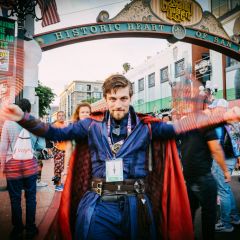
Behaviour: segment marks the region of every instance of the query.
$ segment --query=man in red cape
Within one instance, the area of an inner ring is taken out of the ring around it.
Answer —
[[[149,172],[148,181],[151,188],[149,195],[153,206],[153,210],[158,232],[158,236],[161,236],[161,239],[183,240],[194,239],[193,229],[191,215],[188,198],[180,161],[174,140],[160,141],[153,141],[152,148],[153,168],[151,172]],[[61,201],[57,217],[58,224],[56,225],[59,227],[57,235],[62,239],[72,239],[74,230],[77,206],[81,198],[89,188],[91,177],[91,163],[89,151],[87,143],[83,144],[78,144],[70,161],[67,179],[66,180],[64,190],[62,194]],[[140,116],[146,124],[160,120],[152,117],[142,115]],[[92,118],[99,120],[103,118],[103,113],[93,113]]]

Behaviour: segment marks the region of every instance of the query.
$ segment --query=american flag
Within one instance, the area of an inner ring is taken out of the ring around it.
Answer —
[[[55,0],[38,0],[38,3],[40,7],[43,19],[42,20],[42,27],[43,27],[60,22],[60,19],[57,10],[57,6]]]

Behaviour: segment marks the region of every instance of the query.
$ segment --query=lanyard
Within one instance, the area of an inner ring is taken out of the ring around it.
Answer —
[[[111,124],[111,120],[110,113],[108,119],[107,124],[108,141],[108,142],[113,153],[114,154],[116,154],[117,153],[124,142],[124,140],[121,140],[115,143],[113,143],[113,141],[111,137],[111,128],[110,130]],[[129,136],[132,130],[131,127],[131,115],[132,114],[128,113],[128,117],[127,132],[127,137]]]

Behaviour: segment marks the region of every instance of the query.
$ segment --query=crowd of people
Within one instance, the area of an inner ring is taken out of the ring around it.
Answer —
[[[131,82],[122,75],[116,74],[106,79],[103,85],[103,94],[108,108],[106,112],[91,113],[91,106],[87,103],[80,103],[74,113],[70,124],[65,125],[65,114],[62,110],[57,113],[57,121],[53,124],[45,124],[30,115],[29,100],[23,99],[16,105],[3,106],[0,112],[1,116],[6,119],[3,127],[0,146],[1,166],[6,175],[9,194],[11,202],[13,230],[11,234],[12,239],[21,239],[24,230],[21,205],[21,190],[24,189],[26,197],[26,237],[31,240],[37,233],[37,228],[35,224],[37,182],[42,187],[40,174],[42,166],[41,158],[35,154],[44,149],[49,155],[53,154],[54,164],[53,182],[57,191],[63,191],[63,195],[71,204],[61,201],[59,218],[61,223],[58,230],[60,235],[64,238],[87,239],[160,239],[194,239],[194,231],[193,227],[196,210],[201,206],[202,231],[203,239],[214,239],[215,232],[232,232],[235,226],[240,225],[240,216],[230,184],[232,171],[240,161],[240,110],[237,106],[229,110],[227,101],[223,99],[215,100],[209,104],[207,109],[202,109],[189,114],[184,114],[174,109],[158,118],[136,113],[134,109],[130,104],[133,91]],[[15,152],[29,152],[33,153],[27,158],[15,157]],[[24,129],[29,134],[22,138],[26,143],[19,144],[22,148],[16,146]],[[72,216],[61,215],[61,211],[72,208],[68,213]],[[220,203],[220,218],[217,220],[217,203]],[[74,190],[75,197],[65,197]],[[88,154],[83,154],[83,145],[87,150]],[[31,152],[27,146],[27,142],[31,144]],[[73,220],[74,227],[68,223]],[[77,201],[77,205],[71,201]],[[53,146],[49,145],[52,141]]]

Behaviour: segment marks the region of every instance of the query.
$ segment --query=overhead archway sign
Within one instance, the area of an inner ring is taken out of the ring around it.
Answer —
[[[134,37],[167,39],[170,42],[183,41],[212,49],[236,59],[240,61],[240,47],[239,43],[232,41],[222,27],[220,23],[211,13],[207,12],[202,13],[201,6],[192,0],[186,1],[178,0],[179,4],[174,7],[168,5],[169,1],[162,0],[156,1],[136,0],[128,4],[114,19],[109,19],[109,14],[105,11],[100,12],[97,23],[73,26],[41,34],[36,35],[35,38],[39,43],[43,51],[79,42],[108,38]],[[179,15],[174,14],[177,11]]]

